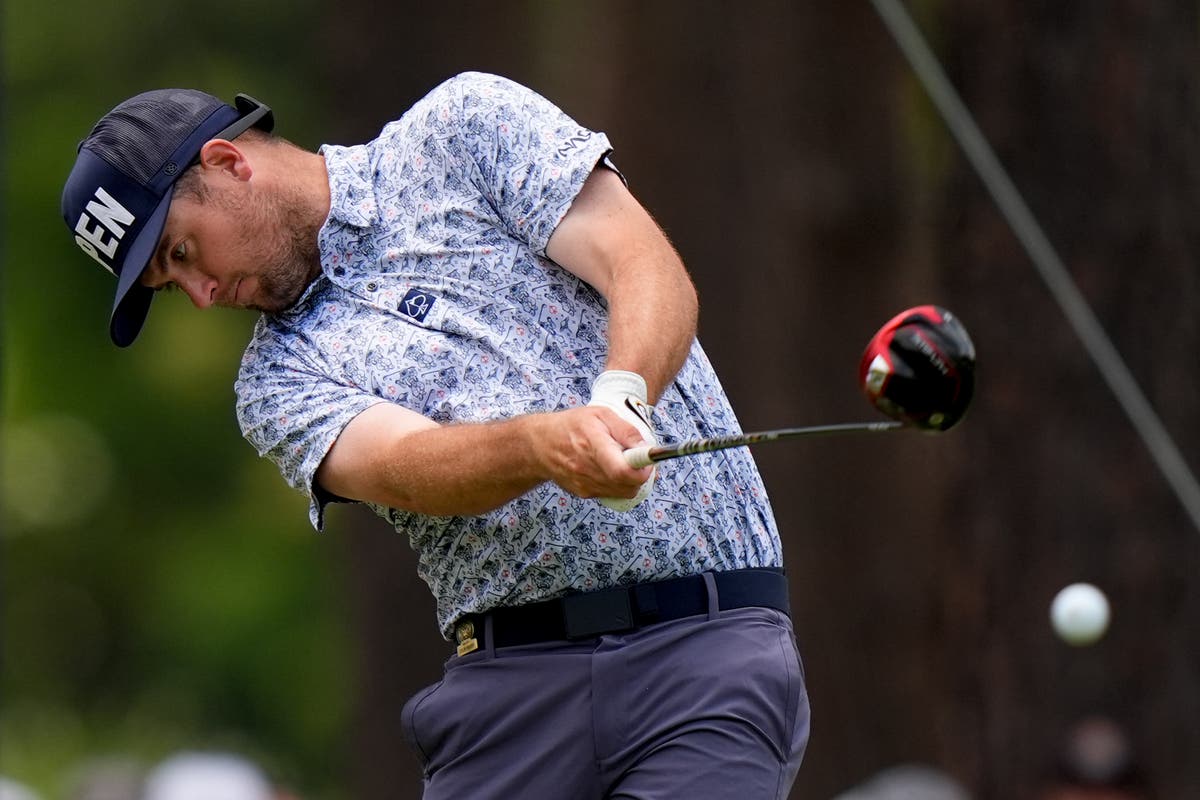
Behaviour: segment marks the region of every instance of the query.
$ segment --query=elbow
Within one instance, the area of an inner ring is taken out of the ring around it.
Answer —
[[[682,322],[682,328],[690,334],[690,338],[695,338],[698,331],[699,303],[698,293],[693,282],[680,263],[680,272],[681,278],[675,292],[673,307]]]

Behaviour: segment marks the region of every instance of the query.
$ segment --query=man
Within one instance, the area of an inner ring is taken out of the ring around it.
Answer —
[[[404,707],[401,721],[425,768],[425,797],[785,797],[808,740],[808,699],[789,618],[779,536],[759,473],[745,448],[633,470],[621,454],[639,443],[734,432],[738,423],[696,338],[696,293],[677,254],[609,161],[610,144],[528,89],[496,76],[468,72],[438,86],[369,144],[306,152],[272,135],[273,113],[256,100],[240,95],[235,109],[200,91],[163,90],[134,97],[105,116],[84,142],[64,194],[64,216],[82,249],[119,277],[109,335],[122,347],[137,337],[155,290],[178,286],[200,309],[214,304],[262,310],[237,380],[238,415],[245,437],[310,499],[310,520],[319,530],[328,501],[363,501],[410,538],[422,577],[436,596],[439,630],[458,644],[442,679]]]

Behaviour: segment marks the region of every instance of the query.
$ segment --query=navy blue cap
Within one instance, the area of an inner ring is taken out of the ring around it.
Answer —
[[[186,89],[165,89],[146,92],[123,102],[103,117],[79,146],[77,159],[64,188],[61,212],[79,247],[118,279],[109,330],[113,343],[124,348],[133,342],[143,326],[154,292],[138,283],[139,276],[154,255],[170,205],[175,180],[198,159],[202,146],[211,139],[233,139],[252,126],[269,132],[273,126],[272,109],[247,96],[239,94],[233,107],[207,93]]]

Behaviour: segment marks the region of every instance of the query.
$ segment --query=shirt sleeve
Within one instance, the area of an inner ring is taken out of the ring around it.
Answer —
[[[458,132],[452,139],[453,156],[464,165],[470,179],[495,210],[504,228],[515,238],[525,242],[535,252],[543,256],[549,239],[592,171],[612,149],[606,135],[583,127],[548,100],[527,88],[500,76],[467,72],[448,83],[459,104]]]
[[[384,399],[323,375],[316,361],[310,361],[270,340],[256,336],[244,354],[235,389],[237,397],[236,412],[243,435],[259,453],[275,463],[290,486],[308,495],[310,523],[319,531],[323,528],[323,507],[332,500],[340,499],[321,490],[315,483],[315,473],[344,427],[361,412]]]

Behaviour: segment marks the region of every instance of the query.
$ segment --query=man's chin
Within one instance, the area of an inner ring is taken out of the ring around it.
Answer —
[[[258,283],[244,308],[268,314],[278,314],[289,310],[297,304],[309,286],[319,273],[319,264],[315,273],[309,272],[302,276],[301,265],[304,261],[297,260],[281,265],[273,271],[269,270],[258,277]]]
[[[295,306],[304,290],[300,290],[287,297],[278,297],[274,296],[264,299],[257,299],[243,306],[247,309],[267,314],[276,314],[284,312]]]

